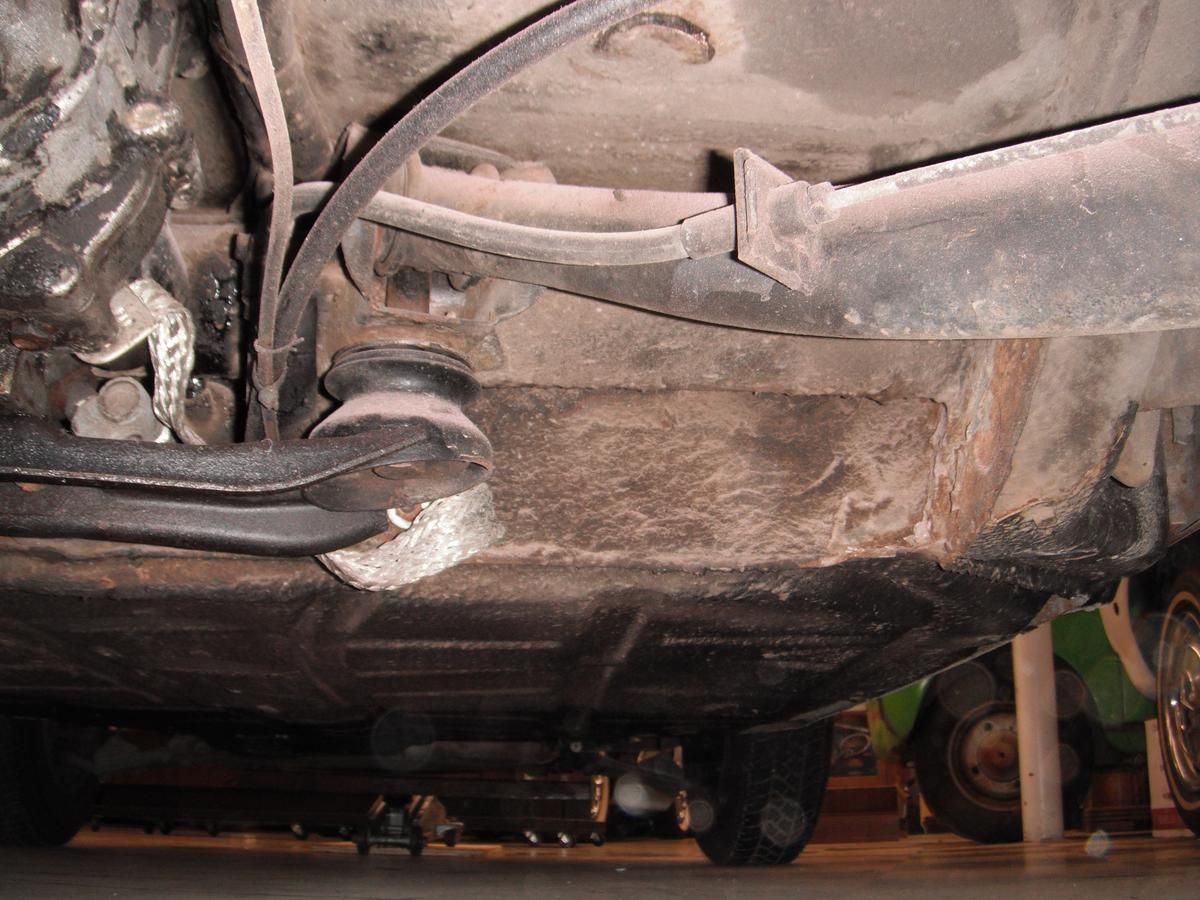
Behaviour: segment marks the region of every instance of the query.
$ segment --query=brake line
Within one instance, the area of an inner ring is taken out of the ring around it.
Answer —
[[[401,195],[379,192],[357,215],[366,220],[480,252],[528,261],[577,266],[637,266],[699,257],[701,250],[704,255],[733,251],[735,227],[732,207],[724,207],[724,214],[696,217],[697,225],[674,225],[630,231],[580,231],[535,227],[478,216]],[[293,212],[298,216],[317,209],[335,187],[329,182],[309,182],[296,186]],[[703,241],[699,236],[699,222],[708,223]]]
[[[271,367],[263,368],[262,361],[280,350],[270,339],[278,316],[279,291],[285,256],[294,220],[292,211],[294,173],[290,137],[279,87],[257,0],[231,0],[232,9],[263,120],[270,152],[273,181],[271,214],[259,298],[258,339],[254,345],[259,355],[253,376],[256,391],[263,413],[262,417],[265,436],[273,440],[279,440],[277,413],[279,380],[270,375]]]
[[[333,255],[345,232],[395,172],[428,141],[479,100],[498,89],[512,77],[556,51],[596,31],[616,24],[654,5],[656,0],[578,0],[532,23],[467,65],[411,109],[370,149],[338,187],[304,239],[282,285],[273,322],[261,322],[257,345],[260,398],[274,399],[287,373],[287,352],[298,337],[299,326],[322,267]]]

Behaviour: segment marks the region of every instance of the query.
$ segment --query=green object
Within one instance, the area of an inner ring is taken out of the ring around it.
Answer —
[[[1056,656],[1070,666],[1080,676],[1090,693],[1099,722],[1108,740],[1116,750],[1129,754],[1145,753],[1143,729],[1127,727],[1155,717],[1155,705],[1132,685],[1118,656],[1109,643],[1098,610],[1088,610],[1057,618],[1051,625]],[[889,693],[867,704],[868,725],[875,754],[882,756],[902,746],[914,728],[930,679],[925,679]]]
[[[868,725],[872,746],[877,756],[882,756],[895,750],[903,744],[911,732],[916,722],[929,679],[923,679],[867,703]]]
[[[1099,723],[1105,730],[1105,737],[1114,748],[1129,755],[1145,753],[1144,729],[1124,727],[1155,717],[1155,703],[1139,692],[1129,679],[1122,663],[1108,641],[1099,611],[1090,610],[1060,617],[1051,624],[1056,655],[1074,669],[1082,678],[1092,697]]]

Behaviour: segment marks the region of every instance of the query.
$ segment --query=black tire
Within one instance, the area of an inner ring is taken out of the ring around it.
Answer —
[[[418,826],[414,825],[412,828],[412,834],[408,849],[411,857],[420,857],[423,853],[427,842],[422,829]]]
[[[830,764],[831,722],[825,721],[794,730],[741,735],[724,740],[720,758],[704,760],[700,753],[692,763],[685,752],[685,768],[695,773],[697,786],[688,788],[693,832],[702,851],[715,864],[725,866],[760,865],[780,865],[792,862],[811,838],[823,798]]]
[[[1172,587],[1159,641],[1157,679],[1156,683],[1159,739],[1164,768],[1174,803],[1183,821],[1194,834],[1200,836],[1200,576],[1194,571],[1182,575]]]
[[[935,676],[928,687],[926,705],[908,743],[919,788],[936,821],[962,837],[981,843],[1006,843],[1022,841],[1022,830],[1015,702],[1010,651],[1008,647]],[[1081,800],[1088,790],[1093,755],[1091,727],[1087,717],[1086,688],[1069,667],[1058,670],[1060,703],[1059,738],[1064,788],[1064,819],[1077,818]]]
[[[0,846],[47,847],[66,845],[90,818],[96,790],[96,781],[91,773],[62,761],[74,751],[83,753],[88,740],[79,740],[70,732],[48,721],[0,716]]]

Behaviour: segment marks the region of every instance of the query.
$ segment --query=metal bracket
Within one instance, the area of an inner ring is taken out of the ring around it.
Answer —
[[[835,215],[824,203],[834,190],[828,182],[817,184],[797,181],[747,149],[739,148],[734,153],[735,181],[735,207],[738,259],[792,289],[807,294],[814,293],[823,256],[819,228]]]
[[[157,324],[157,318],[144,299],[133,287],[126,285],[115,292],[110,299],[110,308],[117,327],[117,333],[103,348],[91,353],[80,352],[76,354],[81,360],[90,365],[104,365],[116,359],[144,341]]]

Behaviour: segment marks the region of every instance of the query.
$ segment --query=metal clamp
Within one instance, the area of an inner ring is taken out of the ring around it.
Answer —
[[[734,153],[735,179],[735,210],[738,259],[792,289],[807,294],[814,292],[823,256],[819,228],[835,216],[825,202],[834,190],[829,182],[814,184],[797,181],[747,149],[739,148]]]

